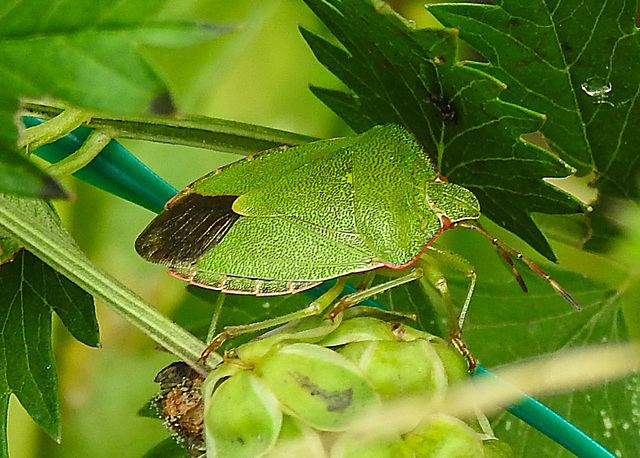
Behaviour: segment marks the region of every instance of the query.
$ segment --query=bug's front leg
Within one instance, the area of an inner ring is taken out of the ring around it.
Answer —
[[[435,289],[442,300],[445,307],[451,343],[468,361],[470,371],[474,370],[477,363],[471,352],[462,338],[462,330],[477,280],[475,269],[466,259],[453,252],[434,245],[429,245],[428,250],[417,263],[423,265],[424,275],[421,280],[423,286],[427,289],[431,287]],[[438,267],[443,264],[464,274],[469,280],[469,285],[464,302],[458,313],[448,285],[446,277]]]

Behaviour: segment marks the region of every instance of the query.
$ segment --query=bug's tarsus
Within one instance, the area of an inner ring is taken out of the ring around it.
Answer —
[[[462,228],[474,230],[478,232],[490,240],[500,253],[505,260],[509,263],[516,278],[522,289],[526,292],[527,290],[526,286],[515,266],[511,257],[514,257],[524,262],[527,267],[542,278],[576,310],[581,310],[580,306],[577,302],[559,283],[554,280],[544,271],[532,261],[514,249],[494,237],[488,232],[477,222],[464,221],[460,221],[451,225],[451,228]]]
[[[455,335],[451,335],[450,338],[451,345],[467,360],[469,373],[471,373],[476,369],[477,365],[477,361],[462,338],[461,335],[461,331]]]
[[[234,335],[226,330],[224,330],[214,337],[205,349],[201,354],[199,360],[205,362],[211,354],[211,353],[218,349],[225,341]]]

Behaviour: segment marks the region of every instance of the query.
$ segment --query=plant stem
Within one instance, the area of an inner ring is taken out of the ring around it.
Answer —
[[[222,359],[215,353],[203,364],[200,360],[200,356],[206,345],[187,331],[164,316],[132,291],[92,262],[76,247],[70,243],[61,243],[56,237],[49,237],[50,231],[43,230],[42,226],[23,213],[20,205],[0,205],[0,226],[9,232],[23,245],[43,261],[104,303],[163,347],[195,368],[210,370]],[[25,203],[30,201],[24,198]]]
[[[142,117],[111,116],[107,114],[91,112],[88,120],[85,125],[96,130],[107,129],[114,138],[126,138],[188,146],[246,155],[284,145],[297,145],[316,140],[316,138],[271,128],[215,118],[199,116],[192,116],[179,119],[167,117],[146,115]],[[19,117],[33,117],[43,119],[53,119],[69,107],[42,98],[32,100],[22,100]]]

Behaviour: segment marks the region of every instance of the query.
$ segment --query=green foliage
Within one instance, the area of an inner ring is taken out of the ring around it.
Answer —
[[[512,0],[499,2],[495,5],[464,4],[432,5],[428,10],[448,27],[458,27],[462,38],[483,54],[489,63],[471,65],[496,77],[510,88],[501,96],[505,100],[543,113],[548,117],[541,130],[555,151],[566,161],[584,173],[595,169],[599,177],[597,184],[601,190],[623,197],[637,197],[638,160],[635,146],[640,139],[640,133],[633,122],[640,114],[636,101],[640,82],[637,56],[640,49],[640,35],[634,23],[637,1],[625,0],[594,4],[563,1],[534,0],[524,5]]]
[[[98,346],[98,328],[91,296],[30,253],[22,250],[12,262],[3,267],[0,294],[4,299],[0,304],[1,339],[0,344],[0,417],[0,455],[6,455],[6,417],[9,397],[13,393],[38,424],[53,438],[60,440],[60,415],[57,378],[51,348],[51,317],[53,311],[58,315],[75,338],[88,345]]]
[[[124,114],[137,114],[147,111],[151,100],[166,89],[139,52],[140,45],[177,46],[188,44],[226,32],[227,28],[157,17],[167,0],[128,1],[115,3],[105,2],[88,7],[84,2],[70,0],[57,4],[44,0],[27,0],[3,5],[0,11],[0,85],[3,89],[0,99],[0,168],[3,172],[0,179],[0,191],[52,198],[60,198],[65,194],[33,164],[26,165],[23,158],[15,152],[16,129],[12,126],[19,97],[55,96],[84,107]]]
[[[52,198],[68,197],[58,182],[47,175],[35,164],[17,152],[14,117],[19,97],[53,95],[86,107],[131,114],[147,111],[152,98],[167,90],[139,53],[140,45],[181,46],[201,41],[228,32],[228,28],[158,17],[166,0],[132,1],[94,5],[90,8],[83,2],[72,0],[57,4],[45,1],[30,0],[4,5],[0,10],[0,83],[3,89],[0,99],[0,191],[14,194]],[[57,380],[51,353],[51,315],[54,310],[69,331],[82,343],[98,346],[98,333],[91,295],[31,254],[22,251],[15,260],[3,267],[1,284],[3,300],[0,312],[3,325],[0,352],[4,357],[0,379],[0,456],[7,456],[6,413],[10,394],[14,393],[36,422],[53,438],[60,439],[60,425]],[[24,201],[21,205],[36,221],[43,222],[52,239],[62,246],[69,242],[57,226],[58,222],[35,202]],[[3,253],[10,254],[19,245],[13,237],[3,237]],[[21,204],[3,198],[2,207]]]
[[[603,214],[612,219],[611,198],[638,198],[637,180],[640,170],[636,146],[640,140],[640,133],[634,122],[640,115],[640,106],[636,103],[640,81],[637,56],[640,49],[640,35],[634,23],[637,1],[621,0],[597,4],[536,0],[523,6],[514,1],[499,2],[495,5],[450,4],[429,6],[429,11],[448,27],[458,27],[462,38],[483,54],[489,64],[471,63],[473,67],[489,73],[509,86],[502,97],[506,101],[525,106],[546,115],[547,119],[540,131],[560,157],[583,173],[594,172],[601,203],[592,217],[592,239],[586,244],[589,249],[602,249],[617,231],[615,226],[603,219]]]
[[[564,176],[573,167],[584,173],[595,169],[603,197],[635,199],[637,170],[637,32],[633,26],[634,6],[632,1],[590,2],[509,0],[493,5],[447,4],[429,8],[450,29],[420,30],[377,2],[374,8],[365,0],[306,0],[334,37],[322,37],[303,28],[303,35],[317,57],[351,92],[312,87],[312,91],[357,132],[388,122],[403,123],[416,135],[441,171],[451,181],[471,189],[481,201],[483,214],[522,238],[550,260],[554,253],[529,215],[533,212],[564,214],[581,210],[576,202],[543,182],[541,177]],[[238,73],[217,79],[213,92],[228,97],[231,108],[193,101],[209,97],[195,91],[178,100],[178,108],[196,107],[215,116],[249,104],[248,113],[274,112],[273,124],[290,130],[292,125],[310,132],[329,122],[315,104],[299,109],[290,102],[298,96],[288,79],[278,95],[288,101],[284,108],[255,100],[239,102],[245,90],[267,79],[268,68],[259,56],[242,55],[252,39],[261,50],[268,43],[286,53],[292,43],[279,41],[271,28],[265,36],[255,32],[254,24],[272,17],[278,28],[287,13],[268,2],[238,2],[237,9],[214,4],[208,14],[212,17],[237,11],[242,25],[233,45],[221,51],[204,48],[186,65],[179,65],[182,52],[145,48],[145,55],[155,56],[152,67],[139,55],[140,45],[162,46],[200,42],[227,29],[174,20],[181,14],[160,14],[165,0],[102,2],[88,8],[86,2],[68,0],[57,5],[41,0],[23,0],[0,8],[0,191],[57,198],[65,194],[57,183],[16,151],[13,118],[19,96],[56,96],[85,107],[121,114],[143,114],[153,98],[167,89],[156,72],[174,83],[168,89],[181,94],[244,58],[240,95],[228,91],[229,81],[238,79]],[[563,263],[595,278],[544,266],[585,308],[577,314],[538,277],[523,272],[531,293],[522,293],[489,244],[475,234],[452,233],[441,239],[477,266],[479,279],[464,334],[474,354],[488,367],[572,346],[628,340],[627,324],[638,335],[637,268],[627,270],[604,258],[553,243]],[[94,346],[98,341],[90,298],[60,273],[60,265],[48,259],[55,271],[29,253],[23,253],[0,269],[0,294],[11,299],[0,304],[2,330],[0,376],[0,456],[6,455],[5,414],[10,393],[15,393],[32,416],[53,437],[59,437],[57,387],[50,347],[51,311],[55,311],[77,339]],[[161,309],[182,300],[173,317],[204,339],[217,293],[205,292],[206,302],[179,293],[164,273],[133,258],[132,241],[150,217],[80,186],[78,202],[63,209],[76,236],[93,258],[146,294]],[[545,401],[613,451],[633,456],[638,428],[638,376]],[[310,301],[306,296],[263,298],[227,295],[218,325],[247,323],[301,309]],[[181,186],[231,159],[172,148],[164,157],[160,146],[144,159]],[[438,334],[444,327],[433,293],[416,283],[387,292],[378,299],[391,309],[418,313],[418,327]],[[497,434],[515,447],[517,456],[569,456],[559,447],[506,414],[498,421]],[[107,303],[120,304],[123,315],[140,299],[114,287],[107,273],[83,263],[72,280]],[[81,260],[80,251],[37,214],[25,227],[38,227],[40,241],[54,239],[59,253],[69,252]],[[286,58],[281,71],[327,87],[326,75],[307,74],[308,60]],[[458,36],[482,53],[489,63],[458,61]],[[99,372],[110,390],[131,391],[134,382],[128,373],[117,373],[114,383],[109,372]],[[540,129],[560,158],[522,140],[520,135]],[[545,224],[565,240],[575,238],[565,217],[548,217]],[[464,297],[466,279],[451,275],[454,299],[460,304]],[[611,226],[597,226],[590,237],[611,239]],[[172,456],[174,448],[165,442],[148,456]],[[124,341],[121,358],[136,338],[122,336],[122,326],[112,340]],[[94,434],[103,434],[104,424],[76,421]],[[132,419],[117,420],[131,432],[137,405],[129,406]],[[185,77],[184,68],[210,68],[192,79]],[[133,360],[137,367],[152,359],[152,349]],[[323,30],[307,15],[301,22],[311,30]],[[617,250],[628,255],[635,246],[620,241]],[[281,120],[283,111],[300,120],[300,125]],[[38,454],[75,453],[43,448]],[[113,364],[110,371],[126,370],[127,364]],[[17,245],[16,238],[9,238],[9,254]],[[102,413],[90,412],[85,418],[102,418]],[[510,235],[491,227],[500,239]],[[156,56],[165,53],[168,64]],[[0,218],[5,228],[6,212]]]

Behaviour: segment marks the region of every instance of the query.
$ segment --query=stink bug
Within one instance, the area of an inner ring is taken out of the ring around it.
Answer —
[[[399,125],[389,123],[355,136],[319,141],[301,146],[270,150],[253,155],[219,169],[197,180],[173,198],[136,240],[136,249],[144,259],[169,266],[171,274],[199,286],[236,294],[277,295],[297,293],[330,279],[381,268],[404,269],[415,264],[427,249],[434,250],[432,243],[444,230],[451,228],[474,229],[488,237],[510,264],[523,289],[524,285],[509,255],[520,258],[577,308],[569,294],[530,261],[488,234],[476,221],[481,215],[479,202],[472,192],[443,178],[411,133]],[[449,318],[453,340],[458,338],[475,281],[475,272],[466,264],[461,267],[472,280],[467,299],[457,320]],[[418,272],[390,282],[391,286],[418,278],[419,268]],[[347,298],[330,316],[352,303]],[[321,308],[333,301],[334,293]]]

